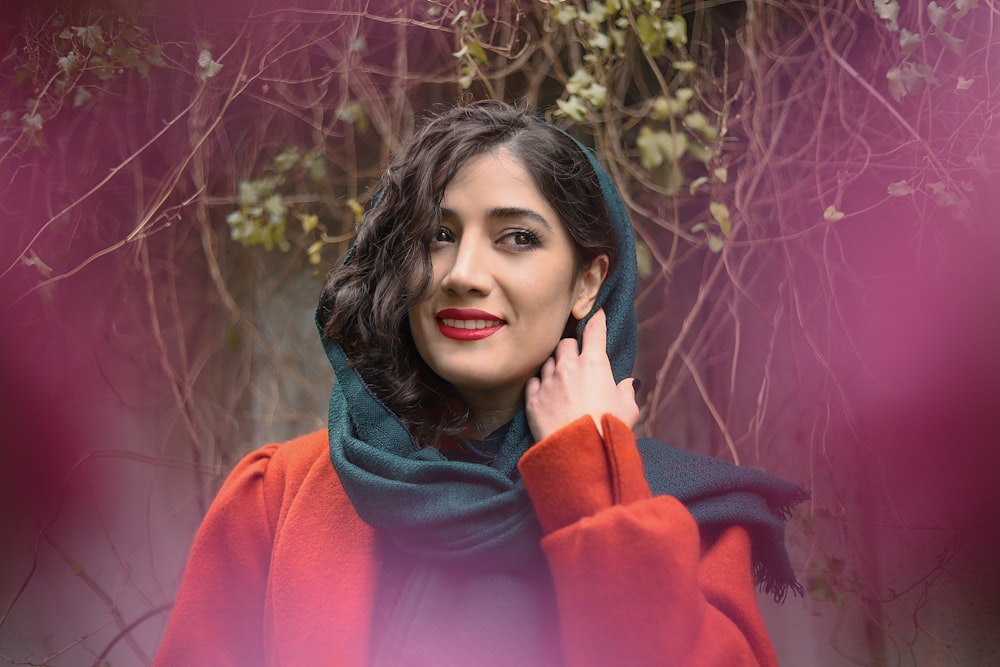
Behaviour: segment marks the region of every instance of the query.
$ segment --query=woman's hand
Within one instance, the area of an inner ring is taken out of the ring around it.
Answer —
[[[541,366],[540,377],[529,379],[525,391],[526,413],[530,429],[536,440],[541,440],[562,427],[585,415],[592,417],[599,431],[601,416],[611,413],[632,428],[639,415],[632,378],[627,378],[616,385],[606,350],[606,316],[602,308],[594,314],[584,329],[582,349],[578,354],[576,340],[567,338],[560,341],[553,355]]]

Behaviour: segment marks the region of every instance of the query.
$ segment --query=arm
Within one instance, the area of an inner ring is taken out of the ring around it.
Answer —
[[[155,666],[200,665],[252,667],[263,663],[262,637],[265,592],[272,545],[274,508],[269,507],[264,491],[264,476],[277,445],[269,445],[250,454],[240,461],[220,489],[196,535],[164,639],[154,662]]]
[[[544,533],[542,544],[554,579],[565,659],[572,666],[617,664],[640,665],[775,665],[775,657],[758,609],[751,572],[749,539],[745,529],[734,525],[713,536],[701,536],[695,520],[679,501],[669,496],[651,497],[632,433],[626,424],[608,415],[601,420],[601,431],[588,415],[577,420],[535,445],[522,459],[520,468]]]

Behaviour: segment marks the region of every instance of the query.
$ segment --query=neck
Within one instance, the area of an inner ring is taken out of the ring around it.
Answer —
[[[489,392],[485,394],[479,392],[459,390],[460,396],[470,409],[472,417],[472,422],[467,431],[466,435],[471,438],[482,439],[512,419],[515,415],[523,402],[523,386],[514,394],[499,397],[495,392]]]

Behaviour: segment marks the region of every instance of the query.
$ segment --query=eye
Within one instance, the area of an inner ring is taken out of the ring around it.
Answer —
[[[436,244],[443,243],[449,243],[454,241],[454,236],[452,232],[445,227],[439,227],[432,237],[432,242]]]
[[[517,248],[526,250],[541,245],[540,241],[536,234],[528,230],[514,230],[503,236],[503,241],[507,244]]]

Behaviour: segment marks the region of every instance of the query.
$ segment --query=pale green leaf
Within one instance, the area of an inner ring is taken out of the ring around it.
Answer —
[[[606,99],[607,91],[607,87],[596,83],[593,83],[580,93],[581,96],[597,108],[603,108]]]
[[[664,24],[664,34],[665,38],[678,47],[683,46],[687,44],[687,27],[685,19],[679,15],[675,15],[672,19]]]
[[[728,179],[728,171],[726,167],[718,167],[713,170],[713,175],[715,179],[723,183],[726,183]]]
[[[645,169],[651,170],[659,166],[663,163],[664,159],[659,142],[655,135],[654,131],[648,126],[643,126],[639,131],[637,142],[637,147],[639,151],[640,162]]]
[[[725,203],[713,201],[709,205],[710,212],[713,218],[718,224],[724,236],[728,236],[731,231],[731,227],[730,212],[728,207]]]
[[[685,108],[686,108],[689,102],[693,99],[695,92],[693,88],[687,87],[681,87],[676,90],[674,94],[674,98],[678,104]]]
[[[956,19],[960,19],[970,10],[978,7],[978,0],[956,0],[955,5],[956,12],[953,17]]]
[[[947,49],[958,55],[964,54],[965,48],[965,41],[939,29],[935,34],[940,39]]]
[[[565,87],[567,92],[571,94],[577,94],[593,83],[593,76],[586,70],[582,68],[578,68],[567,82]]]
[[[204,81],[217,75],[221,70],[224,65],[212,59],[211,53],[204,49],[200,51],[197,61],[198,71],[199,78]]]
[[[700,162],[707,164],[713,160],[716,156],[716,153],[709,147],[697,142],[689,142],[687,145],[687,152],[691,157]]]
[[[586,107],[577,95],[571,95],[568,100],[557,100],[557,115],[562,115],[567,116],[580,123],[586,119]]]
[[[899,31],[898,16],[900,8],[899,4],[897,0],[874,0],[874,8],[877,16],[887,22],[887,28],[891,31]]]
[[[356,223],[360,223],[362,221],[364,210],[363,206],[354,198],[349,198],[347,204],[353,215],[354,219]]]
[[[693,180],[689,186],[689,193],[693,196],[700,186],[708,182],[708,176],[702,176]]]
[[[79,56],[74,51],[70,51],[67,55],[59,58],[57,62],[59,69],[68,74],[72,74],[79,66]]]
[[[36,113],[31,114],[25,113],[21,119],[23,130],[28,133],[41,130],[43,126],[43,119],[40,113]]]
[[[602,32],[595,32],[588,41],[588,46],[593,49],[601,51],[609,51],[611,46],[611,38],[606,34]]]
[[[660,147],[660,151],[666,161],[677,163],[688,149],[689,143],[686,135],[679,132],[675,133],[661,130],[655,133],[656,138]]]
[[[287,171],[296,165],[300,161],[301,157],[300,151],[297,146],[290,146],[277,155],[272,162],[272,167],[280,173]]]
[[[709,250],[714,253],[720,253],[724,246],[724,239],[721,237],[714,234],[707,234],[706,239]]]
[[[457,82],[460,88],[464,90],[470,88],[475,77],[475,71],[468,67],[463,67],[462,72]]]
[[[577,8],[571,5],[558,4],[553,6],[550,15],[552,19],[561,25],[565,26],[571,24],[578,16]]]
[[[317,227],[319,220],[317,215],[313,214],[301,214],[297,216],[302,224],[303,232],[307,234]]]
[[[620,53],[624,51],[626,43],[626,32],[622,29],[611,29],[609,32],[613,45],[615,53]]]
[[[486,64],[488,61],[488,57],[486,52],[482,45],[479,42],[473,41],[468,43],[468,51],[475,61],[481,64]]]
[[[650,17],[644,14],[638,17],[636,24],[638,29],[637,33],[644,50],[653,58],[659,57],[663,53],[665,46],[665,36],[662,31],[663,27],[662,21],[656,17]]]
[[[473,30],[477,30],[488,25],[489,21],[485,13],[481,10],[476,10],[473,14],[470,23],[470,25]]]
[[[902,71],[899,67],[892,67],[887,71],[886,76],[888,82],[890,94],[896,101],[900,101],[907,93],[907,89],[903,82]]]
[[[907,196],[914,193],[915,191],[905,180],[901,180],[889,184],[887,188],[887,192],[890,196],[897,197]]]
[[[283,197],[279,194],[273,194],[265,200],[263,204],[265,212],[268,214],[269,221],[273,224],[279,224],[284,222],[287,214],[288,208],[284,201]]]
[[[359,100],[355,100],[346,103],[337,108],[336,115],[338,120],[355,125],[359,131],[363,132],[367,130],[369,120],[366,106],[364,102]]]
[[[650,115],[653,120],[664,121],[670,119],[672,107],[671,104],[673,101],[659,95],[654,101],[652,111]]]
[[[87,103],[92,98],[92,94],[84,87],[78,86],[75,91],[73,102],[72,104],[75,109]]]
[[[711,124],[701,111],[695,111],[684,116],[684,124],[693,131],[696,132],[709,141],[715,140],[718,136],[718,128]]]
[[[845,215],[845,213],[837,209],[836,205],[830,205],[824,210],[823,217],[826,222],[835,222],[841,220]]]
[[[946,10],[938,5],[934,0],[931,0],[927,6],[927,12],[928,18],[933,26],[936,28],[941,29],[945,22],[948,16]]]
[[[921,81],[926,82],[932,85],[937,85],[940,83],[936,76],[933,68],[925,63],[918,63],[912,64],[908,63],[904,70],[904,83],[906,83],[910,92],[912,92],[920,86]]]
[[[324,245],[323,241],[316,241],[311,244],[307,250],[308,260],[311,265],[318,265],[321,260],[321,251]]]
[[[589,4],[588,10],[579,13],[579,18],[598,31],[608,15],[608,10],[604,4],[593,1]]]
[[[900,36],[900,44],[902,57],[905,57],[913,53],[918,47],[922,43],[922,39],[921,35],[911,32],[905,28],[902,28]]]
[[[635,246],[636,258],[638,273],[640,277],[647,278],[652,275],[653,261],[652,255],[648,247],[641,239],[636,239]]]
[[[166,64],[162,57],[160,45],[150,44],[145,47],[144,56],[147,62],[152,65],[158,67],[166,67]]]

